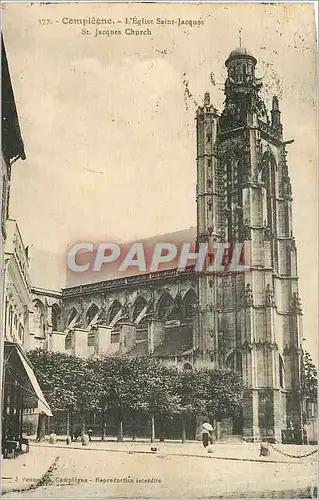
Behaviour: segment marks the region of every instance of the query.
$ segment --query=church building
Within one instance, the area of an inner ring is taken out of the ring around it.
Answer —
[[[232,51],[226,61],[227,73],[224,110],[219,111],[211,104],[209,93],[205,94],[202,106],[197,109],[196,119],[197,135],[197,184],[196,188],[197,228],[152,238],[154,241],[193,242],[243,243],[248,265],[246,272],[226,271],[217,273],[197,272],[193,265],[181,271],[174,267],[151,273],[132,273],[121,277],[104,275],[102,270],[97,277],[78,275],[78,282],[69,283],[58,295],[34,290],[34,304],[33,325],[30,330],[32,346],[37,345],[35,332],[41,331],[41,341],[48,349],[73,353],[85,357],[103,354],[151,355],[185,369],[207,366],[230,367],[242,375],[245,385],[245,402],[242,415],[228,425],[227,432],[251,441],[271,437],[281,441],[284,431],[292,426],[300,432],[302,426],[300,376],[302,329],[302,313],[298,289],[297,255],[292,223],[292,194],[287,162],[286,145],[291,141],[285,141],[278,98],[274,95],[270,112],[259,95],[263,82],[255,75],[257,60],[247,49],[241,47]]]

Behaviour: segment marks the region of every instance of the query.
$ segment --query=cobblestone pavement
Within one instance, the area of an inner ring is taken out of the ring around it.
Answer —
[[[214,459],[212,454],[202,453],[202,456],[185,456],[186,450],[192,451],[193,445],[184,445],[184,453],[165,454],[160,451],[163,447],[177,450],[176,446],[162,443],[158,453],[135,453],[131,450],[116,453],[106,449],[96,443],[96,449],[86,449],[77,444],[75,448],[59,447],[33,446],[30,453],[40,460],[45,449],[53,461],[55,456],[59,456],[56,466],[46,477],[43,484],[28,491],[7,493],[4,499],[19,498],[124,498],[180,498],[245,497],[283,498],[301,498],[316,482],[316,455],[303,459],[283,463]],[[123,447],[129,448],[129,444],[124,443]],[[133,444],[135,450],[140,447]],[[145,444],[150,450],[150,445]]]

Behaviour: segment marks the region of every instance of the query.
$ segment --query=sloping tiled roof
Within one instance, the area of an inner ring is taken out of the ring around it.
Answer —
[[[118,271],[119,261],[112,262],[102,265],[101,270],[97,272],[92,271],[92,263],[94,263],[94,252],[91,253],[85,251],[77,253],[77,264],[91,262],[89,270],[80,273],[67,270],[65,288],[92,283],[106,281],[114,279],[140,275],[145,274],[145,271],[139,271],[136,266],[131,266],[124,272]],[[156,243],[170,243],[175,244],[179,249],[185,243],[189,243],[194,244],[196,240],[196,227],[190,227],[190,228],[166,234],[152,236],[148,238],[137,240],[143,244],[147,263],[149,261]],[[160,270],[169,270],[176,269],[178,265],[179,252],[175,259],[169,262],[161,264]],[[121,245],[121,259],[128,252],[133,242],[128,242]]]
[[[177,356],[183,355],[185,353],[192,347],[192,326],[180,326],[167,329],[165,339],[163,344],[155,349],[154,356],[162,357]]]
[[[1,77],[2,85],[2,94],[1,98],[2,104],[2,153],[5,161],[9,161],[16,157],[20,157],[23,161],[26,157],[25,154],[23,141],[21,135],[14,95],[10,76],[7,58],[2,36],[1,34],[1,47],[2,79]]]

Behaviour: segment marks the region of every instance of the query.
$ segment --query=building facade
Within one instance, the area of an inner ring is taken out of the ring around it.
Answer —
[[[10,192],[11,172],[13,164],[19,159],[25,160],[26,159],[17,113],[8,64],[6,53],[2,36],[1,37],[1,78],[2,82],[1,89],[2,92],[1,113],[2,124],[1,129],[1,149],[2,153],[1,160],[1,175],[0,184],[1,206],[1,234],[0,257],[0,305],[1,353],[3,353],[4,330],[5,326],[4,313],[4,307],[2,307],[5,301],[5,248],[7,237],[7,221],[9,218],[9,206]]]
[[[28,256],[16,221],[11,219],[7,219],[6,224],[6,230],[7,236],[5,246],[5,281],[4,320],[4,336],[6,341],[17,343],[25,348],[29,348],[29,314],[31,307],[31,293]]]
[[[2,61],[2,127],[1,198],[1,234],[0,257],[1,276],[0,283],[0,313],[1,369],[1,435],[2,453],[6,456],[9,448],[21,452],[24,442],[23,425],[26,420],[26,414],[35,412],[48,415],[52,414],[39,386],[31,366],[25,354],[25,349],[30,348],[29,337],[29,314],[31,307],[31,289],[30,284],[28,250],[23,242],[17,222],[9,217],[10,186],[12,165],[19,159],[26,159],[19,123],[15,101],[4,44],[1,38]]]
[[[42,303],[48,347],[53,350],[64,350],[84,357],[103,354],[125,353],[129,355],[152,355],[185,369],[204,366],[230,367],[240,372],[245,384],[245,403],[242,417],[236,419],[228,427],[228,432],[241,435],[248,440],[258,440],[267,437],[281,441],[284,430],[294,427],[301,440],[302,410],[300,375],[302,328],[302,313],[298,289],[297,255],[292,225],[292,193],[288,170],[286,147],[277,96],[273,97],[270,113],[259,94],[263,82],[255,74],[257,61],[249,51],[241,47],[231,52],[226,62],[225,105],[221,113],[211,104],[209,94],[205,94],[203,105],[198,108],[196,117],[197,129],[197,231],[189,230],[184,241],[196,240],[197,244],[217,242],[232,245],[237,242],[243,243],[247,268],[245,272],[226,271],[218,273],[196,272],[193,266],[182,272],[175,268],[157,272],[91,282],[87,280],[65,288],[56,303],[58,321],[52,319],[53,304],[48,294]]]
[[[198,330],[203,353],[213,351],[213,361],[219,365],[228,364],[240,371],[247,387],[243,419],[243,436],[256,439],[271,435],[280,441],[282,431],[291,422],[295,429],[301,429],[300,373],[302,330],[302,314],[298,289],[296,246],[292,226],[292,194],[286,156],[287,156],[277,96],[273,96],[270,114],[259,94],[263,82],[255,76],[256,60],[244,47],[231,52],[226,62],[228,75],[225,84],[225,107],[220,115],[211,104],[208,93],[197,115],[197,157],[198,179],[197,189],[198,237],[199,241],[243,242],[249,258],[249,268],[244,274],[230,273],[219,276],[200,276],[199,281],[200,325]]]
[[[32,349],[41,348],[56,351],[64,351],[64,340],[65,334],[63,333],[61,300],[62,296],[62,292],[61,291],[48,290],[32,286],[31,291],[30,324],[29,328],[30,334],[29,348]],[[59,342],[59,338],[64,339]]]

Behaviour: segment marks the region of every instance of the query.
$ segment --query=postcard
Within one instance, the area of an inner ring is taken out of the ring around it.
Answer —
[[[317,56],[315,3],[59,2],[8,2],[2,2],[2,62],[1,289],[2,493],[5,498],[170,498],[317,498],[317,161]]]

